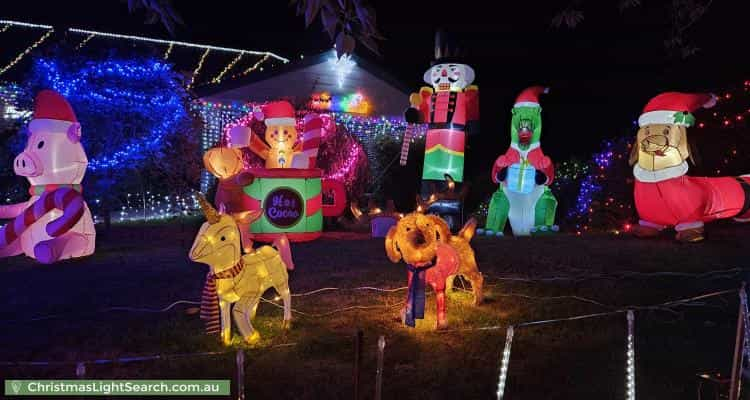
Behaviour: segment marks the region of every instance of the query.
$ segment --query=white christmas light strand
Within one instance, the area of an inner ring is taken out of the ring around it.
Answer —
[[[89,41],[95,37],[96,36],[92,34],[88,36],[76,47],[76,50],[79,50],[83,48]]]
[[[165,60],[167,60],[171,53],[174,45],[173,43],[170,43],[165,52],[163,58]]]
[[[188,90],[189,89],[193,86],[194,83],[196,78],[200,72],[207,57],[211,49],[206,49],[199,60],[199,61],[192,75],[189,83],[187,86]]]
[[[197,44],[185,42],[151,38],[132,35],[126,35],[74,28],[70,28],[69,31],[74,33],[87,34],[92,34],[103,37],[145,42],[170,45],[175,45],[184,47],[197,48],[207,50],[257,55],[267,55],[286,63],[290,61],[286,58],[282,57],[272,52],[248,50],[233,48],[217,46]]]
[[[506,339],[503,351],[501,362],[498,385],[497,392],[497,400],[503,400],[505,387],[511,351],[512,342],[514,331],[513,325],[509,325],[507,329],[506,334]]]
[[[627,360],[626,369],[626,400],[635,400],[636,396],[635,381],[635,360],[634,337],[634,314],[632,310],[627,310],[627,347],[626,356]]]
[[[257,69],[264,62],[269,59],[269,55],[267,55],[250,67],[243,71],[240,75],[243,76]]]
[[[48,30],[53,29],[53,26],[47,25],[29,23],[17,21],[9,20],[0,20],[0,24],[8,25],[13,26],[27,27],[30,28],[43,29]]]
[[[0,70],[0,75],[1,75],[13,67],[27,55],[35,48],[45,41],[54,31],[51,27],[43,36],[27,48],[22,52],[12,61],[7,65]]]
[[[211,82],[214,83],[220,83],[224,75],[233,67],[238,63],[243,56],[243,55],[244,54],[240,53],[214,78],[213,78]]]

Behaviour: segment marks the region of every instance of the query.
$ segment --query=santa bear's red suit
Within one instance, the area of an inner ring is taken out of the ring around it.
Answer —
[[[698,232],[686,240],[691,241],[701,240],[703,223],[722,218],[734,218],[740,221],[750,220],[750,174],[739,177],[693,177],[685,175],[688,170],[687,157],[687,147],[684,143],[684,150],[667,150],[681,153],[682,163],[664,168],[657,168],[655,163],[649,168],[644,168],[640,159],[634,165],[635,186],[634,191],[635,203],[640,219],[636,235],[650,229],[658,231],[668,227],[674,227],[678,233],[690,231]],[[715,102],[713,95],[669,92],[656,96],[648,103],[639,119],[639,126],[643,128],[655,125],[668,128],[674,125],[689,127],[693,124],[695,118],[690,113],[702,107],[711,107]],[[649,155],[655,160],[665,156],[657,151],[655,155]],[[638,146],[644,146],[637,141],[634,151],[639,152]],[[664,145],[666,149],[670,147],[669,140]],[[641,148],[639,158],[645,154]]]

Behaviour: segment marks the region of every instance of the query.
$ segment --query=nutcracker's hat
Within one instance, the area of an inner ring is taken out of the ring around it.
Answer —
[[[465,61],[461,60],[466,56],[464,49],[460,47],[455,38],[448,34],[443,29],[436,31],[435,40],[435,52],[434,56],[435,58],[430,65],[453,63],[458,64],[465,64]]]

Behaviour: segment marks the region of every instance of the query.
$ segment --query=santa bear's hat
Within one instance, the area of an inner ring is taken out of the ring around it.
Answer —
[[[259,110],[255,110],[254,114],[257,119],[265,121],[266,126],[282,125],[285,126],[296,126],[295,111],[291,103],[284,101],[275,101],[262,106]]]
[[[52,90],[42,90],[37,95],[35,99],[34,106],[33,118],[29,124],[28,128],[30,132],[39,131],[67,133],[71,125],[79,123],[72,107],[64,97],[57,92]]]
[[[654,97],[648,102],[638,120],[639,127],[655,124],[674,124],[686,126],[692,126],[694,122],[694,118],[691,113],[700,108],[710,108],[716,104],[716,96],[709,93],[695,93],[665,92]]]
[[[539,97],[541,94],[545,94],[549,92],[549,88],[542,86],[532,86],[523,90],[518,96],[514,105],[514,108],[523,107],[540,107],[539,101]]]

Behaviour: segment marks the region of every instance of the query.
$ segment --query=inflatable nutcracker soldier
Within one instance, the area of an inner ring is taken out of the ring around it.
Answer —
[[[422,198],[428,198],[437,190],[442,191],[449,182],[460,185],[463,181],[464,167],[464,151],[468,123],[479,120],[478,88],[472,84],[475,76],[474,70],[468,65],[461,63],[442,41],[440,31],[436,36],[435,58],[431,68],[425,72],[423,80],[433,87],[422,87],[419,92],[410,96],[411,107],[405,111],[405,120],[410,123],[428,123],[422,179]],[[449,201],[440,201],[432,203],[428,212],[440,215],[447,221],[453,230],[461,226],[461,199]],[[405,135],[405,140],[411,139]]]
[[[541,86],[534,86],[526,89],[520,93],[512,110],[511,133],[510,148],[495,161],[491,175],[494,182],[500,185],[497,191],[493,194],[489,207],[487,221],[484,234],[501,236],[508,219],[514,235],[519,236],[556,231],[558,226],[553,225],[557,205],[557,201],[550,191],[549,186],[554,178],[554,166],[550,158],[544,155],[540,146],[541,126],[541,109],[538,98],[543,93],[547,93],[548,89]]]

